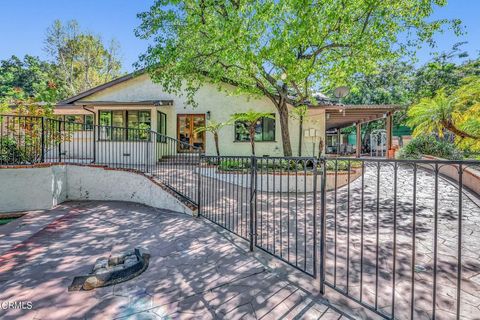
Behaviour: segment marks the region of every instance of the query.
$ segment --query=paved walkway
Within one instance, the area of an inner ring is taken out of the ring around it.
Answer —
[[[119,202],[69,202],[47,213],[60,218],[0,255],[0,301],[32,301],[32,310],[0,309],[0,319],[6,319],[208,319],[341,319],[342,315],[287,281],[266,270],[262,264],[220,235],[205,221],[136,204]],[[152,255],[149,268],[137,278],[114,286],[81,292],[66,292],[74,276],[88,273],[97,258],[130,249],[137,246],[145,247]]]
[[[455,183],[440,177],[438,183],[438,205],[437,212],[438,232],[436,273],[434,271],[435,182],[433,173],[419,168],[416,177],[415,191],[412,165],[401,165],[398,170],[396,204],[396,253],[393,248],[394,212],[394,173],[392,164],[381,162],[379,172],[375,161],[369,161],[366,166],[363,182],[361,177],[337,191],[336,200],[334,191],[327,192],[326,272],[328,281],[343,291],[348,289],[350,295],[387,314],[392,314],[392,302],[395,306],[395,314],[400,318],[411,319],[412,301],[414,319],[428,319],[432,317],[434,284],[436,280],[436,317],[455,318],[457,308],[459,216],[459,190]],[[267,192],[263,189],[257,192],[257,245],[272,253],[309,272],[313,271],[313,221],[314,209],[312,192],[303,192],[301,183],[298,193]],[[479,199],[465,190],[461,195],[462,228],[461,287],[460,313],[464,319],[477,319],[480,312],[480,214]],[[231,182],[234,178],[220,179],[202,177],[201,214],[244,237],[248,237],[250,189]],[[299,182],[304,177],[298,175]],[[317,205],[317,218],[320,209]],[[248,181],[242,185],[249,185]]]

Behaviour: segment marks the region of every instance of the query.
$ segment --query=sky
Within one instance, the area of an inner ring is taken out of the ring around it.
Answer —
[[[138,59],[139,55],[146,50],[148,43],[135,37],[134,30],[139,24],[136,14],[149,9],[154,0],[0,0],[0,59],[6,59],[12,55],[23,56],[27,54],[38,56],[43,59],[48,58],[43,51],[46,30],[56,18],[65,21],[73,19],[78,21],[82,29],[93,32],[102,36],[107,44],[112,37],[119,42],[121,47],[121,56],[124,72],[134,71],[133,65]],[[462,41],[470,42],[462,48],[475,58],[478,54],[480,49],[480,20],[477,15],[480,10],[480,0],[449,0],[447,6],[436,9],[432,19],[449,18],[456,18],[461,19],[465,28],[466,34],[460,37],[454,36],[452,32],[437,35],[436,39],[438,47],[434,49],[427,47],[417,52],[418,64],[423,64],[431,58],[431,53],[435,51],[447,51],[456,43]]]

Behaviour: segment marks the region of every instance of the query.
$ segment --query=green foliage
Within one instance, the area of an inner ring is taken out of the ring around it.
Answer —
[[[303,170],[305,164],[301,161],[287,160],[274,161],[258,160],[257,163],[257,170],[264,173],[271,172],[293,172]],[[218,164],[218,169],[224,171],[231,171],[250,172],[251,168],[250,161],[243,161],[231,159],[223,160]]]
[[[238,160],[229,159],[225,160],[222,160],[218,165],[218,169],[224,171],[243,171],[250,170],[250,162],[240,161]]]
[[[5,99],[10,98],[14,99],[35,97],[45,93],[45,92],[58,85],[54,80],[55,74],[55,66],[52,64],[41,60],[37,57],[26,55],[22,60],[14,55],[8,59],[0,61],[0,99]]]
[[[422,98],[433,98],[440,89],[444,89],[447,95],[451,94],[460,84],[463,78],[471,76],[480,76],[480,61],[478,58],[474,60],[463,60],[469,56],[465,52],[461,51],[461,47],[465,42],[455,44],[449,52],[443,52],[436,55],[433,60],[427,63],[418,69],[414,76],[414,81],[412,85],[412,93],[417,98],[415,102]],[[462,62],[457,64],[452,61],[459,58]]]
[[[463,149],[474,151],[480,151],[480,76],[466,78],[461,81],[461,86],[450,94],[447,94],[447,90],[443,88],[437,91],[434,97],[430,98],[423,98],[408,110],[408,124],[415,128],[413,132],[414,136],[428,135],[434,133],[440,137],[444,136],[445,130],[454,134],[457,145]]]
[[[2,218],[0,215],[0,226],[6,224],[15,220],[19,218],[16,217],[12,218]]]
[[[415,70],[412,64],[402,61],[395,61],[387,63],[381,64],[377,70],[371,74],[357,74],[353,76],[351,92],[341,101],[346,104],[392,104],[406,106],[410,104],[413,98],[413,92],[412,88],[414,79],[414,74]]]
[[[77,21],[70,21],[64,26],[58,19],[47,31],[45,50],[51,61],[43,61],[36,57],[26,55],[23,60],[15,56],[0,61],[0,100],[8,100],[9,104],[15,104],[19,100],[33,99],[39,101],[54,103],[65,98],[109,81],[120,75],[121,64],[118,55],[118,44],[113,40],[109,46],[104,45],[100,37],[91,33],[80,31]]]
[[[308,107],[304,105],[305,106],[300,106],[293,109],[290,115],[293,119],[300,120],[305,120],[305,118],[307,115],[308,111]]]
[[[217,156],[220,156],[219,141],[219,131],[225,126],[230,124],[226,122],[224,123],[213,121],[209,121],[204,127],[200,127],[194,130],[194,132],[198,133],[205,132],[209,132],[213,134],[214,140]]]
[[[362,167],[362,162],[360,161],[336,160],[327,160],[326,163],[326,167],[327,171],[336,171],[334,170],[341,171],[346,171],[351,170]]]
[[[24,152],[25,148],[22,149],[13,138],[6,137],[0,140],[0,163],[8,165],[12,164],[25,163],[26,159]],[[1,126],[1,121],[0,124]]]
[[[114,79],[120,75],[121,64],[118,55],[119,46],[117,42],[112,40],[108,47],[103,42],[100,36],[87,32],[81,31],[77,21],[73,20],[69,21],[65,24],[57,20],[48,28],[45,43],[45,50],[52,60],[56,68],[57,76],[62,83],[65,90],[68,96],[77,94],[81,92]]]
[[[194,130],[194,132],[199,133],[203,132],[218,133],[220,129],[227,125],[228,123],[217,122],[212,120],[210,121],[208,121],[207,124],[203,127],[199,127]]]
[[[253,110],[249,110],[249,111],[242,113],[233,114],[230,119],[228,123],[232,124],[236,122],[240,122],[244,123],[247,127],[247,128],[254,127],[256,126],[257,122],[263,118],[275,119],[274,118],[271,113],[261,112],[257,112]]]
[[[398,156],[399,159],[420,159],[424,155],[429,155],[441,158],[453,160],[461,160],[463,157],[463,153],[459,150],[458,150],[454,144],[447,141],[438,139],[431,135],[423,135],[413,139],[399,151]]]
[[[232,115],[228,123],[230,124],[241,123],[249,134],[251,147],[252,151],[252,155],[255,155],[255,129],[258,122],[263,118],[275,119],[274,118],[271,113],[257,112],[253,110],[248,110],[247,112],[235,114]]]
[[[353,74],[374,72],[379,61],[391,60],[411,53],[410,49],[423,42],[432,42],[432,36],[448,22],[458,34],[459,21],[428,20],[435,5],[445,5],[445,1],[406,0],[397,2],[364,0],[350,1],[326,1],[321,4],[308,4],[299,0],[225,2],[199,1],[156,0],[149,11],[139,14],[142,23],[136,31],[137,36],[152,41],[147,51],[141,58],[141,65],[149,68],[154,81],[160,83],[168,92],[178,94],[185,93],[189,104],[195,105],[195,93],[204,83],[217,83],[219,89],[268,97],[279,111],[284,155],[291,155],[287,103],[297,107],[315,99],[314,94],[320,88],[327,89],[348,83]],[[408,36],[403,44],[399,38],[400,33]],[[222,85],[225,81],[234,84],[234,88]]]

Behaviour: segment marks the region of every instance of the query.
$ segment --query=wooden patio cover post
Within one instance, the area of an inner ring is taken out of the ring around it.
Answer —
[[[388,112],[390,113],[387,113],[386,122],[386,147],[387,153],[392,147],[392,142],[393,138],[392,129],[392,113]]]
[[[356,156],[357,158],[361,157],[362,138],[361,135],[361,122],[357,122],[359,123],[356,123]]]

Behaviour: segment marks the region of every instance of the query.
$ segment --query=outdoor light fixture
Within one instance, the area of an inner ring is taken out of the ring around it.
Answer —
[[[209,110],[208,112],[207,110],[206,115],[207,120],[210,120],[211,116],[211,112]]]

